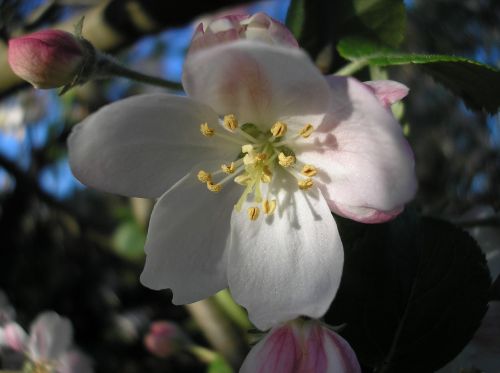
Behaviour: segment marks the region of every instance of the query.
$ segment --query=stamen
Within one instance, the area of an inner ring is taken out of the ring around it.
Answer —
[[[272,215],[274,212],[276,208],[276,200],[272,200],[270,201],[266,199],[266,200],[263,201],[262,206],[263,210],[266,215]]]
[[[226,164],[222,164],[221,167],[222,171],[227,174],[231,174],[235,172],[236,169],[235,164],[236,163],[232,162],[228,165]]]
[[[248,173],[246,173],[235,177],[234,180],[237,183],[241,185],[246,186],[252,178],[251,177]]]
[[[207,137],[211,137],[215,134],[215,130],[214,129],[209,127],[207,122],[206,122],[200,125],[200,131],[203,135]]]
[[[272,173],[268,166],[267,165],[263,167],[262,175],[261,177],[261,181],[264,183],[270,183],[270,182],[272,178]]]
[[[216,193],[220,192],[222,189],[222,185],[219,183],[216,184],[210,181],[206,184],[209,191]]]
[[[313,185],[313,180],[310,178],[306,178],[308,179],[298,181],[298,185],[301,190],[305,190],[310,189]]]
[[[310,124],[306,124],[300,131],[299,134],[301,136],[304,138],[308,138],[312,133],[314,131],[314,127]]]
[[[248,218],[252,221],[254,221],[258,218],[260,211],[258,207],[250,207],[249,209],[248,207],[247,214]]]
[[[282,151],[278,156],[278,162],[281,166],[286,168],[292,166],[294,163],[295,165],[295,157],[292,155],[286,156]]]
[[[236,116],[233,114],[229,114],[225,116],[224,116],[223,120],[224,124],[225,127],[230,130],[233,131],[238,128],[238,122]]]
[[[257,143],[258,141],[256,138],[251,135],[240,128],[238,128],[234,131],[238,134],[242,136],[249,141],[253,143]]]
[[[255,157],[257,161],[261,161],[261,162],[266,160],[268,157],[269,156],[265,153],[257,153]]]
[[[281,137],[285,135],[287,131],[287,126],[285,123],[278,121],[272,127],[270,131],[272,135],[276,138]]]
[[[247,144],[243,145],[241,149],[242,149],[242,153],[248,153],[246,154],[253,152],[254,148],[252,144]]]
[[[197,175],[197,177],[200,182],[205,183],[212,181],[212,179],[211,174],[203,170],[200,170]]]
[[[317,174],[317,170],[315,166],[309,164],[305,164],[302,168],[301,172],[303,176],[311,177],[315,176]]]

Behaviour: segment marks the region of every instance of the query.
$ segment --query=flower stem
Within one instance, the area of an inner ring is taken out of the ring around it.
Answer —
[[[368,66],[368,61],[366,60],[358,60],[350,63],[344,66],[335,73],[334,75],[341,76],[348,76],[352,75],[367,66]]]
[[[237,332],[232,326],[226,317],[216,305],[211,298],[185,305],[187,310],[198,325],[210,344],[234,367],[238,367],[241,363],[248,347],[244,339],[242,334]]]
[[[226,313],[229,318],[239,326],[242,330],[246,331],[252,328],[252,326],[244,310],[237,304],[235,302],[227,289],[225,289],[215,294],[214,299],[220,308]]]
[[[219,355],[215,352],[214,351],[202,346],[196,345],[191,345],[189,346],[188,347],[188,351],[192,353],[195,356],[201,361],[206,364],[210,364],[211,363],[217,359]]]
[[[163,87],[172,90],[180,91],[184,89],[180,83],[170,81],[160,78],[141,73],[126,67],[110,56],[108,55],[99,53],[96,71],[96,78],[105,78],[111,76],[117,76],[140,82],[152,85]]]

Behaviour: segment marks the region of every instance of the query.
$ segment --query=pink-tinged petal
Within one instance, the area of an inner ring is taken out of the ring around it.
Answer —
[[[63,354],[63,355],[59,360],[57,364],[57,373],[91,373],[94,371],[92,365],[92,361],[84,354],[76,350],[72,350]]]
[[[30,333],[30,338],[28,344],[28,349],[30,356],[33,360],[58,360],[68,349],[72,342],[72,325],[68,319],[60,316],[54,312],[44,312],[38,316],[31,326]]]
[[[368,81],[362,82],[369,87],[379,100],[382,105],[388,107],[406,97],[409,91],[409,88],[403,84],[395,81],[387,80],[379,80],[375,81]]]
[[[367,224],[373,224],[385,222],[393,219],[399,215],[403,210],[404,206],[397,207],[391,211],[381,211],[371,208],[355,206],[351,206],[336,202],[330,201],[329,205],[332,211],[340,215],[348,218],[354,220]]]
[[[344,339],[315,320],[308,321],[296,320],[274,328],[250,351],[241,368],[240,373],[357,373],[361,373],[361,369],[354,352]]]
[[[4,345],[16,351],[21,352],[25,350],[28,337],[26,333],[22,327],[18,324],[14,322],[9,322],[11,323],[6,324],[3,330],[2,342],[0,345]]]
[[[178,304],[192,303],[214,294],[227,286],[225,249],[229,231],[229,222],[233,206],[238,197],[239,188],[236,184],[230,183],[219,193],[213,193],[207,190],[206,186],[199,182],[195,173],[187,175],[162,196],[154,207],[149,227],[145,250],[147,255],[144,271],[141,276],[141,282],[146,286],[156,290],[160,289],[171,288],[173,292],[173,303]]]
[[[158,198],[174,183],[182,177],[197,163],[217,159],[231,160],[241,150],[238,145],[222,141],[216,136],[208,138],[200,134],[200,124],[206,122],[212,127],[225,131],[219,124],[217,115],[208,107],[188,98],[162,94],[151,94],[131,97],[103,107],[75,127],[68,141],[70,166],[75,177],[88,186],[114,193],[130,196]]]
[[[84,49],[80,41],[73,35],[67,32],[60,30],[48,29],[50,30],[44,30],[9,40],[8,59],[10,65],[15,74],[28,81],[37,88],[53,88],[65,85],[71,82],[75,76],[84,60]]]
[[[247,20],[241,22],[246,25],[245,38],[252,40],[260,40],[269,43],[285,46],[298,48],[299,46],[298,42],[290,31],[285,25],[263,13],[257,13]]]
[[[222,44],[196,53],[187,58],[184,68],[183,85],[191,97],[212,107],[219,115],[235,114],[240,123],[250,122],[258,125],[261,130],[269,129],[277,120],[282,120],[295,129],[301,128],[306,123],[317,125],[322,121],[330,103],[330,90],[325,80],[306,54],[301,49],[273,46],[262,43],[242,40],[237,43]]]
[[[380,222],[393,218],[414,195],[417,187],[412,151],[403,135],[400,125],[388,110],[381,105],[376,97],[367,86],[352,78],[334,77],[328,77],[334,99],[329,113],[321,127],[317,129],[304,145],[293,150],[302,162],[315,165],[319,170],[317,179],[324,196],[333,211],[353,219],[365,222]]]
[[[298,43],[291,32],[287,29],[285,25],[263,13],[258,13],[252,16],[244,14],[232,14],[218,17],[209,22],[200,23],[196,29],[188,52],[188,56],[193,53],[206,48],[229,42],[243,39],[262,42],[269,44],[298,48]]]
[[[271,195],[276,195],[277,207],[273,215],[267,216],[261,213],[261,217],[254,221],[248,220],[247,209],[255,204],[246,203],[240,212],[234,211],[231,220],[231,231],[230,250],[228,258],[228,273],[229,287],[234,299],[248,310],[250,320],[262,331],[282,322],[304,315],[316,318],[323,316],[334,297],[339,286],[343,265],[343,248],[335,222],[325,201],[317,189],[299,191],[290,175],[275,173]],[[263,196],[268,193],[263,189]]]
[[[341,336],[329,329],[322,327],[321,331],[323,339],[323,346],[325,353],[328,358],[328,369],[324,372],[331,373],[361,373],[361,368],[355,353],[347,342]]]
[[[302,354],[300,337],[291,325],[287,324],[283,326],[274,328],[258,343],[253,347],[240,368],[240,373],[285,373],[300,372],[296,370],[300,363],[300,359]]]

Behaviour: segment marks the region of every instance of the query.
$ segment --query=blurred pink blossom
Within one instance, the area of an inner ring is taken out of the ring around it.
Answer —
[[[177,325],[172,322],[164,321],[156,321],[151,324],[149,332],[144,339],[144,343],[148,351],[157,357],[166,358],[170,356],[177,351],[187,341],[187,337],[182,332]]]

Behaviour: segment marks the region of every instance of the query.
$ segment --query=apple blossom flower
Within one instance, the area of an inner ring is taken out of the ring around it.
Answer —
[[[18,323],[9,323],[3,328],[4,336],[4,344],[13,350],[26,355],[29,359],[24,368],[23,372],[70,373],[92,373],[93,370],[89,359],[83,354],[72,348],[72,327],[69,320],[60,316],[54,312],[44,312],[37,317],[31,326],[29,337]]]
[[[140,281],[152,289],[172,288],[174,304],[191,303],[207,297],[228,286],[236,301],[248,309],[250,320],[261,330],[302,315],[318,318],[326,312],[339,286],[343,264],[343,249],[335,221],[330,211],[364,222],[380,222],[393,218],[414,195],[416,187],[413,156],[397,121],[367,86],[352,78],[322,76],[303,50],[249,40],[239,40],[203,49],[189,55],[184,66],[183,85],[189,97],[160,94],[134,96],[105,106],[75,127],[69,139],[69,160],[74,175],[86,185],[126,196],[159,198],[152,213],[145,250],[148,257]]]
[[[77,75],[81,70],[86,58],[86,48],[81,39],[65,31],[52,29],[48,29],[15,38],[9,40],[8,57],[8,61],[14,73],[31,84],[36,88],[46,89],[59,87],[72,83]]]
[[[263,13],[257,13],[253,15],[234,14],[218,17],[208,22],[200,22],[197,27],[194,35],[192,39],[188,54],[196,52],[202,49],[215,46],[224,43],[235,41],[241,39],[260,41],[265,43],[298,48],[298,44],[292,33],[280,22]]]
[[[274,328],[260,341],[254,346],[246,358],[239,373],[288,373],[303,372],[326,373],[362,373],[354,351],[344,339],[332,330],[315,320],[309,321],[296,320]]]

